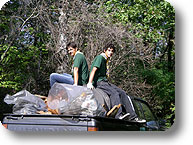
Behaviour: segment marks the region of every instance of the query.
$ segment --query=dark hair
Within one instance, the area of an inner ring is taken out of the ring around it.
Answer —
[[[106,51],[108,48],[114,49],[113,50],[115,53],[115,46],[112,44],[108,44],[102,49],[104,50]]]
[[[69,47],[70,47],[75,48],[73,49],[77,48],[77,46],[75,42],[69,42],[66,47],[67,50]]]

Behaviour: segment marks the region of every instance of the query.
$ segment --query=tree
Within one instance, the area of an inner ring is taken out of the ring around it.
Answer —
[[[135,61],[134,64],[137,67],[130,68],[130,72],[127,74],[136,74],[135,84],[142,82],[144,83],[139,85],[140,87],[134,86],[138,89],[132,92],[138,92],[145,83],[152,91],[146,90],[142,90],[142,94],[140,94],[142,96],[149,102],[160,116],[161,117],[165,117],[168,119],[166,114],[173,114],[170,116],[173,121],[174,112],[175,108],[174,104],[175,100],[175,51],[175,45],[174,41],[175,37],[175,11],[173,7],[167,2],[162,0],[153,0],[149,1],[145,0],[107,0],[104,7],[108,13],[107,17],[111,17],[114,21],[114,23],[120,23],[129,24],[131,23],[133,27],[129,30],[134,32],[136,37],[142,38],[145,45],[152,45],[153,49],[152,54],[153,60],[154,58],[153,64],[144,63],[139,63],[139,61]],[[141,64],[145,64],[143,68]],[[138,96],[138,94],[134,95]]]
[[[32,93],[38,93],[43,95],[47,95],[49,88],[49,77],[50,73],[55,72],[63,73],[64,72],[70,73],[72,61],[68,57],[65,47],[67,42],[74,41],[78,44],[78,46],[85,55],[90,66],[95,56],[102,51],[103,47],[108,43],[114,43],[116,46],[116,53],[114,58],[109,62],[111,71],[109,80],[116,85],[123,89],[129,94],[146,99],[153,107],[155,111],[165,117],[169,114],[170,110],[169,104],[174,104],[174,58],[175,54],[174,43],[174,10],[167,2],[159,0],[146,1],[138,0],[72,0],[10,0],[0,12],[0,37],[1,41],[0,46],[1,63],[0,68],[0,88],[3,96],[7,93],[12,94],[22,89],[26,89]]]

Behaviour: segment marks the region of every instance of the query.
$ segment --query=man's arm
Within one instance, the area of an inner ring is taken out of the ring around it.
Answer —
[[[87,86],[88,88],[93,89],[94,87],[92,84],[92,82],[94,78],[94,76],[97,70],[97,67],[93,67],[93,68],[90,74],[89,80]]]
[[[92,82],[94,78],[95,72],[97,71],[97,67],[93,67],[93,68],[90,75],[89,80],[88,84],[89,83],[93,83]]]
[[[78,67],[74,67],[74,71],[73,69],[74,73],[74,85],[78,85],[78,76],[79,78],[78,72],[79,68]]]

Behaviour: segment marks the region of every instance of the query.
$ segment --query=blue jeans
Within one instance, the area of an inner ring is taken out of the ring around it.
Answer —
[[[73,81],[72,75],[64,73],[63,74],[53,73],[50,75],[50,87],[52,87],[53,86],[55,82],[69,84],[73,85],[74,83],[74,79]]]

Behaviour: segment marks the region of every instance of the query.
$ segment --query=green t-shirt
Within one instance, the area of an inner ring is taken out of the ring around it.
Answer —
[[[80,68],[78,70],[78,77],[79,75],[78,80],[78,85],[83,85],[88,83],[88,76],[89,78],[88,73],[88,65],[85,57],[82,53],[78,52],[77,53],[74,58],[73,66],[73,68],[76,67]],[[72,76],[74,79],[74,73],[72,68]]]
[[[93,67],[97,67],[97,71],[95,73],[93,81],[93,85],[96,86],[96,83],[100,81],[105,81],[107,80],[106,71],[107,71],[106,64],[107,61],[106,60],[102,55],[97,55],[99,56],[96,56],[91,66],[90,72],[91,74],[91,72],[93,68]]]

